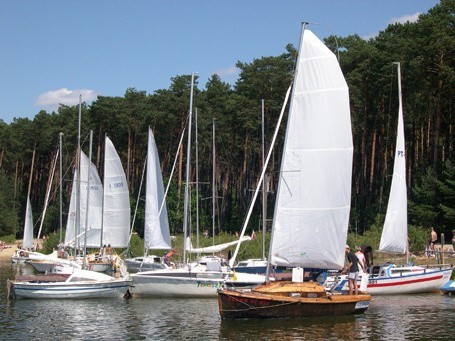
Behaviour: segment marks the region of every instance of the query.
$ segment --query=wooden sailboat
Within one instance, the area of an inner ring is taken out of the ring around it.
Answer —
[[[276,201],[268,260],[271,265],[294,267],[293,280],[271,282],[248,291],[232,290],[220,290],[218,295],[219,311],[222,318],[236,318],[253,317],[257,318],[322,316],[351,314],[364,311],[369,307],[371,295],[344,295],[328,294],[324,287],[314,282],[303,282],[304,269],[341,269],[344,264],[344,250],[346,242],[350,205],[352,162],[353,151],[348,88],[335,55],[310,31],[303,25],[298,58],[295,74]],[[264,168],[259,183],[266,172]],[[271,156],[269,151],[266,164]]]

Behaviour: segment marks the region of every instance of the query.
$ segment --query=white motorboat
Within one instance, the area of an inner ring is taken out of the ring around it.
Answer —
[[[15,280],[7,280],[8,292],[8,297],[13,298],[70,299],[91,298],[122,297],[128,293],[131,281],[128,277],[116,278],[100,273],[92,271],[79,269],[72,267],[64,267],[66,273],[19,277]]]
[[[407,294],[433,292],[438,291],[443,285],[449,281],[453,270],[452,268],[431,268],[423,266],[399,266],[387,263],[382,265],[373,266],[369,268],[369,276],[367,288],[367,292],[372,295]],[[348,291],[347,275],[329,276],[325,284],[326,288],[330,288],[336,291],[344,292]],[[361,280],[361,276],[358,281],[358,286],[360,286]]]

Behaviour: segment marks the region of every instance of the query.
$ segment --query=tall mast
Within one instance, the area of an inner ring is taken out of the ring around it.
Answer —
[[[84,238],[84,250],[83,254],[84,260],[84,268],[88,267],[87,266],[86,252],[87,248],[87,236],[89,220],[90,198],[90,192],[91,168],[92,150],[92,146],[93,132],[94,131],[90,130],[89,151],[88,169],[87,184],[87,188],[86,209],[85,225]]]
[[[76,166],[77,177],[76,206],[76,214],[75,235],[75,239],[74,243],[75,251],[76,254],[80,246],[79,240],[80,226],[80,201],[81,179],[80,169],[81,147],[81,113],[82,99],[80,94],[79,99],[78,127],[77,147]]]
[[[196,107],[195,109],[195,131],[196,153],[196,248],[199,248],[199,176],[198,157],[198,120],[197,122],[198,116],[198,111]]]
[[[60,154],[59,165],[60,170],[59,179],[59,185],[60,191],[59,195],[60,207],[59,222],[60,226],[59,243],[61,244],[63,239],[62,224],[62,176],[63,178],[62,171],[62,144],[62,140],[63,134],[61,131],[59,134],[59,150]]]
[[[183,262],[186,263],[186,241],[188,233],[188,225],[189,193],[190,171],[190,167],[191,145],[191,133],[192,117],[193,97],[194,83],[195,73],[193,72],[191,76],[191,84],[190,101],[188,131],[187,155],[186,170],[186,180],[185,189],[184,208],[183,226],[184,234],[184,243]]]
[[[267,207],[266,202],[267,198],[266,187],[266,181],[267,175],[265,175],[262,182],[262,221],[262,259],[265,260],[265,240],[267,211]],[[264,169],[265,163],[265,143],[264,120],[264,99],[262,99],[261,102],[262,131],[262,166]]]
[[[215,146],[215,119],[213,119],[212,124],[213,137],[212,146],[212,181],[213,181],[212,188],[212,237],[212,244],[214,247],[215,243],[215,215],[216,211],[215,204],[216,203],[215,198],[216,192],[215,185],[216,187],[215,172],[215,157],[216,153]]]

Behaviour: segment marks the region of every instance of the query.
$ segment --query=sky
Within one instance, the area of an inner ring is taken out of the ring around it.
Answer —
[[[91,103],[98,96],[123,96],[128,88],[135,88],[150,94],[159,89],[169,89],[173,77],[197,72],[201,90],[213,74],[218,74],[222,81],[234,85],[240,72],[235,67],[237,61],[249,63],[258,58],[281,55],[289,42],[297,47],[300,35],[301,22],[316,23],[309,28],[321,39],[332,34],[343,37],[356,34],[366,39],[372,38],[393,22],[416,21],[419,14],[426,12],[440,2],[431,0],[167,0],[65,0],[0,0],[0,119],[9,124],[15,118],[33,118],[40,110],[57,111],[59,103],[76,106],[80,93],[84,102]]]

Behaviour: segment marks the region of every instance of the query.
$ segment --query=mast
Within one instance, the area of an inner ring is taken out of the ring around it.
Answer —
[[[61,131],[59,134],[59,150],[60,154],[59,163],[60,172],[59,177],[59,189],[60,187],[59,200],[60,204],[59,221],[60,227],[59,242],[61,245],[63,238],[63,234],[62,229],[63,231],[62,224],[62,209],[63,203],[62,205],[63,200],[62,195],[62,176],[63,178],[62,169],[62,140],[63,134]]]
[[[185,187],[184,210],[183,225],[184,235],[184,243],[183,262],[186,263],[186,241],[188,233],[188,225],[189,193],[190,171],[191,144],[191,133],[192,115],[193,97],[194,83],[195,73],[193,72],[191,76],[191,81],[190,104],[189,112],[188,131],[187,155],[186,170],[186,182]]]
[[[44,207],[41,219],[39,230],[37,235],[37,239],[40,239],[45,216],[47,209],[48,204],[52,185],[56,167],[57,160],[59,156],[59,152],[57,151],[54,162],[53,163],[51,174],[48,184],[48,186],[45,197]]]
[[[107,133],[105,133],[105,143],[104,148],[105,146],[104,161],[104,175],[103,173],[104,180],[103,187],[102,206],[101,224],[100,239],[100,250],[103,246],[103,242],[104,224],[104,214],[105,204],[106,184],[106,143]]]
[[[215,185],[216,187],[215,170],[215,160],[216,156],[215,143],[215,119],[213,119],[212,124],[213,137],[212,146],[212,181],[213,181],[212,188],[212,237],[212,244],[214,247],[215,243],[215,221],[216,207],[215,203],[216,190]]]
[[[84,238],[84,250],[83,254],[84,260],[83,264],[85,269],[87,266],[86,252],[87,248],[87,236],[89,220],[90,198],[90,192],[91,168],[92,150],[92,146],[93,132],[94,131],[90,130],[89,154],[88,166],[87,187],[86,209],[86,214]]]
[[[275,141],[277,137],[286,106],[288,101],[291,89],[291,85],[287,91],[283,105],[279,116],[274,134],[271,143],[271,148],[269,148],[263,169],[255,191],[244,223],[242,229],[233,257],[229,261],[229,266],[233,266],[238,253],[240,247],[241,241],[244,235],[251,215],[257,198],[260,187],[264,178],[265,172],[266,172],[266,168],[269,162]],[[267,269],[267,278],[268,276],[268,267]]]
[[[79,102],[78,125],[77,147],[76,166],[77,177],[76,200],[76,212],[75,237],[74,246],[76,255],[78,250],[80,246],[79,240],[80,218],[80,204],[81,176],[80,172],[81,154],[81,115],[82,97],[80,94],[79,98]]]
[[[197,122],[198,116],[198,111],[196,107],[195,109],[195,131],[196,153],[196,247],[199,248],[199,176],[198,157],[198,120]]]
[[[265,239],[266,227],[267,207],[266,202],[267,198],[266,187],[266,180],[267,176],[265,175],[262,182],[262,214],[263,218],[262,225],[263,229],[262,230],[262,259],[265,260]],[[262,99],[261,102],[261,111],[262,134],[262,165],[264,169],[265,163],[265,143],[264,120],[264,99]]]

